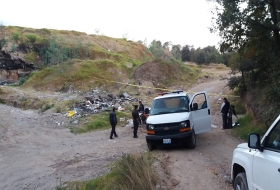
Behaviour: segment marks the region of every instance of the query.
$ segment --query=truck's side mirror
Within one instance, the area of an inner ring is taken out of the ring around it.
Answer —
[[[249,134],[248,139],[248,147],[253,149],[257,149],[262,152],[263,150],[263,149],[260,144],[260,139],[259,134],[251,133],[253,134]]]
[[[193,111],[198,110],[198,104],[197,103],[193,103],[192,109]]]

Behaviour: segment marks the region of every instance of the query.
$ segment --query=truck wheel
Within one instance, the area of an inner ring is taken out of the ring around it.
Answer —
[[[248,187],[246,175],[245,173],[239,173],[236,177],[234,181],[234,190],[248,190]]]
[[[152,144],[151,143],[147,143],[147,144],[149,151],[153,151],[156,147]]]
[[[196,131],[192,130],[192,134],[189,141],[187,145],[188,148],[193,149],[196,147],[196,137],[195,132]]]

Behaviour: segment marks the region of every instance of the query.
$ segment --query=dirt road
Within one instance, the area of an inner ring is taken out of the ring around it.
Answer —
[[[30,110],[25,111],[0,104],[0,189],[9,189],[13,190],[22,189],[55,189],[55,187],[66,181],[71,181],[92,179],[109,171],[109,169],[106,165],[114,161],[124,153],[139,152],[144,152],[148,151],[145,140],[145,129],[139,129],[138,139],[132,138],[132,130],[131,125],[123,127],[117,127],[117,132],[120,137],[113,140],[109,140],[109,136],[110,130],[99,131],[78,135],[73,134],[62,124],[66,117],[61,114],[46,113],[42,115]],[[221,130],[221,116],[219,113],[220,102],[219,101],[223,93],[227,93],[224,81],[214,80],[209,82],[201,84],[189,90],[190,92],[205,90],[212,96],[210,96],[212,107],[212,124],[217,127],[210,132],[203,134],[197,135],[197,146],[194,150],[186,149],[181,147],[165,148],[160,148],[153,151],[152,154],[156,161],[155,164],[160,180],[160,184],[156,187],[159,189],[222,190],[231,189],[231,186],[225,181],[224,176],[230,174],[230,166],[233,148],[241,141],[230,136],[230,130]]]

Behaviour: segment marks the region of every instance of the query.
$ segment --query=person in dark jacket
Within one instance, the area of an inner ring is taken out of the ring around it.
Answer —
[[[138,138],[137,133],[140,121],[140,119],[138,109],[138,105],[134,105],[134,110],[132,112],[132,116],[133,120],[134,130],[133,132],[134,136],[132,137],[137,138]]]
[[[141,101],[140,99],[139,104],[139,111],[140,113],[144,113],[144,106],[142,102]]]
[[[227,99],[228,98],[223,98],[223,102],[224,101],[221,107],[222,118],[223,124],[223,125],[222,129],[226,129],[228,125],[227,116],[229,111],[230,105],[230,104]]]
[[[117,135],[115,130],[117,123],[117,119],[115,111],[116,109],[117,108],[113,107],[112,112],[111,112],[109,117],[111,126],[112,128],[110,136],[110,139],[113,139],[113,134],[115,138],[119,136]]]

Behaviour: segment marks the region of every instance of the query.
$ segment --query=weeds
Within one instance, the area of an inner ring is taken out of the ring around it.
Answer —
[[[265,124],[261,123],[254,123],[251,114],[247,114],[243,117],[238,119],[240,126],[237,127],[233,129],[233,134],[236,136],[240,137],[241,139],[246,141],[250,133],[256,133],[261,135],[262,136],[266,132],[267,128]]]
[[[105,175],[92,180],[81,182],[69,182],[67,188],[68,189],[82,190],[101,189],[107,190],[111,189],[120,190],[128,189],[151,190],[155,189],[155,186],[157,182],[156,179],[157,179],[152,166],[152,161],[149,154],[142,154],[136,153],[138,154],[124,154],[121,159],[114,163],[112,169],[109,173]]]
[[[6,102],[4,100],[0,98],[0,104],[6,104]]]
[[[41,111],[44,112],[47,110],[52,108],[53,106],[54,108],[54,104],[46,104],[42,109]]]

